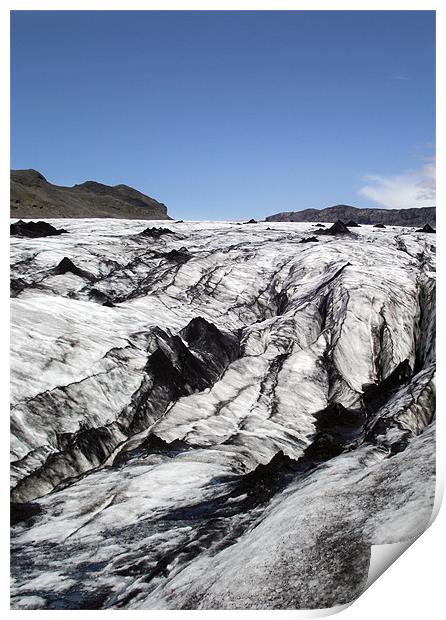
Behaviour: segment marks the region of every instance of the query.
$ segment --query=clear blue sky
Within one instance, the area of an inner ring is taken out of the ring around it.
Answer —
[[[426,183],[424,167],[432,156],[435,139],[435,13],[426,11],[166,12],[15,11],[12,15],[12,168],[36,168],[55,184],[70,185],[91,179],[110,184],[126,183],[167,204],[171,216],[184,219],[260,218],[279,211],[320,208],[339,203],[368,207],[386,203],[383,199],[412,201],[412,195],[406,186]]]

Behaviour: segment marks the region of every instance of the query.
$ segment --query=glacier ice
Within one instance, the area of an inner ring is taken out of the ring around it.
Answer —
[[[12,607],[18,609],[287,609],[328,607],[355,599],[367,579],[370,545],[402,541],[420,533],[430,520],[435,484],[435,238],[400,226],[382,231],[364,225],[346,235],[320,236],[317,243],[300,243],[317,232],[310,223],[288,223],[170,222],[167,234],[159,234],[159,222],[97,220],[50,220],[68,233],[46,238],[11,238],[11,492],[14,521],[11,540]]]

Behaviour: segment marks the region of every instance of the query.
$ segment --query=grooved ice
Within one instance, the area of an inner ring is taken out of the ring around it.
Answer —
[[[314,224],[279,222],[242,224],[219,222],[167,223],[165,234],[154,233],[160,222],[109,220],[50,220],[68,233],[44,238],[12,238],[12,444],[12,604],[13,608],[218,609],[319,608],[347,602],[359,594],[366,580],[370,545],[405,540],[426,528],[433,504],[435,461],[434,427],[435,319],[435,236],[403,227],[378,229],[368,226],[352,229],[350,235],[319,236]]]

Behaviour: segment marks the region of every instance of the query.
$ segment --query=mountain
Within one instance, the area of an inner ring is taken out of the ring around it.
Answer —
[[[10,217],[15,218],[97,218],[152,219],[170,220],[166,206],[136,190],[125,185],[110,186],[91,181],[69,187],[58,186],[48,182],[43,175],[34,170],[11,170],[10,185]]]
[[[149,225],[143,222],[75,219],[63,223],[69,232],[44,238],[12,237],[11,362],[11,472],[12,502],[11,573],[12,609],[314,609],[349,603],[360,595],[368,577],[371,546],[416,538],[431,520],[435,489],[435,235],[404,229],[361,227],[347,233],[339,224],[333,234],[321,235],[312,224],[275,225],[210,222]],[[310,235],[318,234],[318,242],[300,243]]]
[[[346,205],[336,205],[331,207],[323,209],[307,209],[300,211],[279,213],[266,217],[265,221],[313,222],[334,222],[338,220],[345,222],[349,220],[353,220],[360,224],[371,224],[382,223],[386,225],[413,226],[422,226],[427,223],[433,226],[436,224],[436,207],[411,208],[407,209],[362,209]]]

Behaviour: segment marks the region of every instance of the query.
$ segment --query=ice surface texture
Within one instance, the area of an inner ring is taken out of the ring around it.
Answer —
[[[301,241],[317,234],[312,223],[168,223],[168,230],[160,234],[159,222],[111,220],[50,220],[67,234],[42,238],[12,238],[12,412],[11,416],[12,552],[12,608],[89,609],[261,609],[320,608],[348,602],[359,595],[367,579],[370,545],[403,541],[423,531],[431,515],[435,483],[434,387],[435,343],[435,236],[409,229],[361,227],[347,234],[318,236],[318,243]]]

